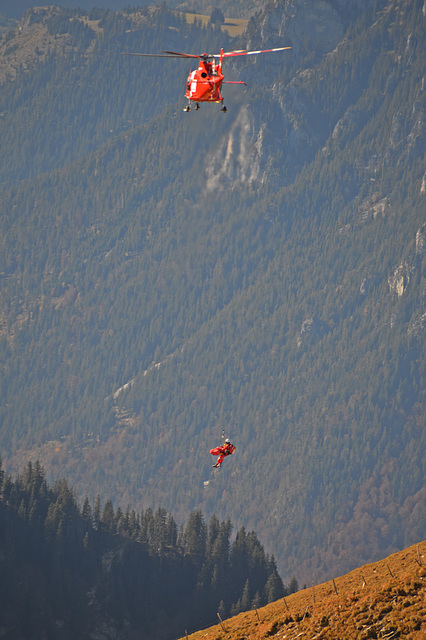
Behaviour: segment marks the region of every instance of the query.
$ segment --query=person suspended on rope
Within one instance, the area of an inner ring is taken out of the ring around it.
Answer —
[[[219,457],[213,467],[220,468],[225,457],[231,455],[235,452],[236,448],[230,441],[227,437],[225,443],[211,450],[210,453]]]

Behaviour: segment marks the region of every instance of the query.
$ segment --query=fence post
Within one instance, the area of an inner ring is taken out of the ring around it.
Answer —
[[[226,629],[225,628],[221,617],[219,613],[217,613],[217,615],[218,617],[223,631],[226,633]]]
[[[338,595],[337,587],[336,586],[334,578],[333,581],[332,579],[333,585],[336,595]]]

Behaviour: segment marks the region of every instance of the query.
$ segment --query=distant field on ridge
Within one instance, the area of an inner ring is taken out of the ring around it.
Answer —
[[[243,19],[225,18],[225,23],[221,26],[222,30],[227,32],[231,37],[236,37],[242,34],[246,28],[249,20]],[[204,26],[210,22],[210,16],[206,15],[185,12],[186,19],[188,24],[193,24],[197,19]]]

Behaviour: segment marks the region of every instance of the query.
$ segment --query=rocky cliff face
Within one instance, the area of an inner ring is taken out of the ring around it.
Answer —
[[[275,0],[272,6],[270,4],[259,21],[258,35],[264,43],[271,42],[284,41],[293,47],[293,55],[297,58],[309,52],[320,54],[328,53],[334,49],[342,39],[349,22],[358,14],[373,5],[373,0],[358,0],[353,2],[349,0],[339,0],[335,3],[331,0]]]
[[[252,106],[243,106],[231,131],[219,144],[218,157],[225,157],[225,165],[218,166],[218,162],[209,163],[207,172],[211,184],[213,174],[217,178],[219,172],[228,184],[241,183],[267,182],[280,186],[293,178],[295,165],[306,159],[307,154],[316,152],[321,144],[319,135],[307,114],[309,107],[303,94],[303,87],[308,85],[314,75],[313,69],[307,68],[292,76],[291,70],[284,83],[275,81],[277,69],[300,68],[301,61],[307,57],[312,61],[312,55],[317,60],[336,49],[343,40],[346,27],[354,13],[362,11],[371,4],[371,0],[360,0],[355,3],[345,1],[335,2],[324,0],[276,0],[267,7],[258,19],[252,21],[243,40],[243,48],[256,49],[261,46],[266,48],[287,45],[292,47],[291,51],[256,60],[249,68],[248,83],[254,74],[260,75],[269,99],[268,114],[263,112],[261,95]],[[291,163],[284,162],[287,167],[285,174],[278,175],[276,168],[282,165],[284,150]],[[357,114],[347,115],[337,126],[335,134],[345,127],[346,120],[357,118]]]
[[[416,38],[410,35],[406,38],[404,57],[395,55],[392,42],[385,43],[382,51],[374,50],[362,60],[352,60],[345,32],[354,16],[372,8],[373,0],[360,0],[353,2],[342,0],[276,0],[270,3],[258,20],[252,20],[243,41],[244,48],[271,47],[286,45],[293,47],[290,52],[255,58],[249,68],[248,81],[256,74],[263,83],[262,94],[251,98],[250,103],[241,109],[231,136],[221,143],[221,153],[225,147],[228,165],[233,157],[237,166],[243,156],[248,165],[245,170],[227,173],[227,181],[269,182],[278,187],[292,181],[296,168],[322,150],[327,154],[342,146],[368,126],[380,105],[379,98],[374,108],[367,107],[363,99],[363,92],[373,89],[368,76],[375,64],[382,65],[385,58],[392,59],[393,68],[389,74],[383,95],[392,96],[399,90],[403,68],[409,73],[415,59]],[[397,164],[402,157],[417,157],[425,143],[425,80],[419,77],[415,91],[405,109],[390,110],[385,116],[389,121],[382,158],[373,154],[368,161],[375,180],[385,164]],[[341,100],[344,110],[329,108],[330,97],[323,90],[334,61],[341,60],[332,71],[342,74],[342,87],[346,86],[346,96]],[[388,15],[393,15],[392,20],[405,20],[397,12],[402,10],[389,1],[377,15],[377,21],[369,28],[377,32],[385,26]],[[264,94],[267,94],[268,112],[264,112]],[[247,156],[234,149],[251,149]],[[281,79],[277,79],[277,66],[281,71]],[[286,170],[277,172],[278,166]]]

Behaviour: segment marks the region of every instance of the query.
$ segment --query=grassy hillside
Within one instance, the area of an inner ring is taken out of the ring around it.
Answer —
[[[425,582],[426,578],[426,541],[374,563],[366,565],[336,579],[319,585],[314,585],[256,611],[241,614],[214,627],[185,637],[191,639],[217,640],[226,638],[230,640],[276,638],[294,640],[298,638],[333,639],[342,638],[346,640],[376,638],[422,640],[426,634]]]

